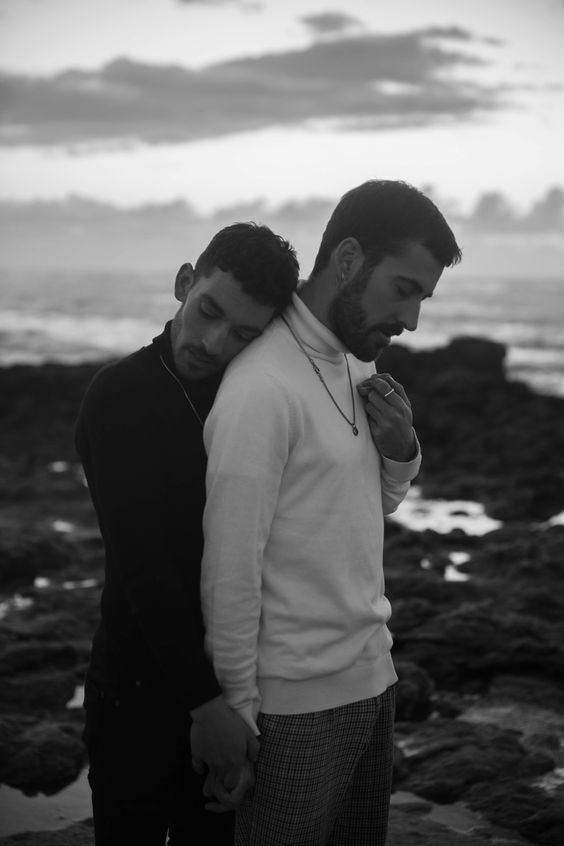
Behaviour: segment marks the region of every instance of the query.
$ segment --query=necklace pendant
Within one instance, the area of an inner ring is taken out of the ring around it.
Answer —
[[[358,428],[355,426],[352,427],[353,434],[354,436],[358,436],[359,432]]]

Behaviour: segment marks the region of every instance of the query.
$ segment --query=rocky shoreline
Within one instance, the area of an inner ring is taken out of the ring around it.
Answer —
[[[509,844],[556,846],[564,841],[564,526],[551,519],[564,512],[564,399],[540,395],[505,378],[503,346],[479,339],[455,339],[447,348],[415,353],[397,345],[387,350],[380,366],[404,384],[411,400],[425,461],[417,483],[424,497],[476,501],[503,526],[478,538],[456,529],[448,533],[414,531],[390,520],[386,541],[386,582],[393,609],[394,656],[399,673],[394,805],[391,820],[389,846]],[[103,577],[103,551],[72,441],[73,424],[83,391],[100,364],[69,366],[47,364],[0,369],[0,783],[25,792],[53,795],[77,778],[86,764],[81,741],[82,710],[66,706],[83,680]],[[93,844],[91,824],[79,821],[60,831],[0,837],[0,844]],[[444,578],[453,552],[461,553],[460,580]],[[465,828],[451,822],[466,814],[471,822]]]

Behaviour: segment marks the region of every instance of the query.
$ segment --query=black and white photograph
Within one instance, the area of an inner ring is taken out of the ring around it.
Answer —
[[[562,846],[564,832],[564,0],[5,0],[0,0],[0,846]]]

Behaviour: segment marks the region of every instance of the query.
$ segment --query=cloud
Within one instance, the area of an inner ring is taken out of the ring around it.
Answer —
[[[534,204],[524,221],[525,227],[530,231],[552,231],[562,233],[564,232],[564,190],[555,186],[548,192],[545,197]]]
[[[292,242],[297,249],[303,276],[311,270],[321,235],[338,198],[288,202],[274,209],[258,201],[229,206],[210,215],[202,215],[184,201],[144,205],[127,209],[81,197],[71,197],[63,201],[21,202],[0,201],[0,251],[2,267],[47,269],[77,267],[87,270],[124,269],[161,270],[167,268],[172,274],[183,261],[196,259],[215,232],[232,222],[253,220],[266,224]],[[432,197],[447,218],[463,248],[462,270],[466,273],[476,272],[527,275],[540,272],[561,278],[564,259],[564,188],[555,186],[519,216],[502,194],[484,194],[469,215],[459,215],[428,186],[422,189]]]
[[[470,215],[461,221],[470,229],[476,231],[499,233],[530,234],[540,233],[562,235],[564,231],[564,189],[556,186],[548,191],[546,195],[533,204],[532,208],[525,214],[519,215],[505,196],[499,192],[487,192],[480,197]]]
[[[452,25],[448,27],[429,27],[426,33],[430,36],[437,36],[443,38],[449,38],[453,40],[457,40],[463,42],[474,42],[479,41],[494,46],[499,46],[503,44],[504,40],[494,37],[484,37],[478,38],[467,30],[461,27]]]
[[[501,192],[487,192],[480,197],[477,202],[474,209],[467,222],[472,228],[498,232],[514,229],[517,221],[517,217],[516,213],[507,199]]]
[[[314,198],[288,201],[275,207],[258,200],[233,204],[218,210],[211,216],[200,213],[185,200],[178,199],[167,202],[148,203],[126,208],[84,196],[72,195],[65,199],[25,201],[13,200],[0,200],[0,225],[5,226],[12,220],[42,227],[47,225],[70,226],[79,223],[86,225],[103,223],[113,227],[117,221],[142,221],[151,226],[158,224],[166,228],[173,225],[184,227],[199,221],[213,219],[222,226],[236,219],[252,219],[255,214],[262,218],[267,216],[272,220],[294,220],[300,227],[313,218],[323,218],[330,215],[339,198],[328,199]],[[490,232],[532,233],[540,231],[558,233],[564,238],[564,187],[553,186],[526,211],[518,213],[509,200],[502,192],[485,192],[479,196],[472,210],[463,215],[437,193],[432,185],[424,185],[419,188],[436,203],[446,216],[457,224]]]
[[[301,19],[304,23],[315,35],[322,36],[333,35],[337,33],[343,33],[363,26],[358,18],[339,12],[325,12],[321,13],[302,16]]]
[[[484,65],[484,60],[452,45],[452,41],[472,38],[462,30],[435,28],[397,35],[363,35],[316,43],[306,49],[217,63],[196,71],[175,65],[149,65],[122,57],[94,71],[72,69],[52,76],[34,77],[0,73],[0,144],[49,146],[138,141],[150,144],[182,142],[277,126],[305,125],[308,121],[331,121],[336,128],[346,129],[424,126],[446,121],[471,119],[487,110],[501,108],[500,92],[461,78],[460,69]],[[441,33],[449,40],[449,46],[442,45]]]

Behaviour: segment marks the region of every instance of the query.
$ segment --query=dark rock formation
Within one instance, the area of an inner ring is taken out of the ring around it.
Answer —
[[[81,737],[81,726],[71,721],[58,721],[50,717],[14,716],[2,717],[0,724],[0,782],[19,788],[27,795],[32,795],[40,790],[47,794],[54,794],[77,778],[85,763],[85,755]]]
[[[502,729],[488,724],[476,725],[459,720],[448,720],[436,718],[424,723],[413,724],[397,723],[398,742],[406,758],[408,774],[397,786],[439,803],[451,803],[466,797],[470,787],[476,784],[490,784],[501,779],[534,778],[554,769],[554,756],[527,750],[521,743],[517,732]]]
[[[431,712],[432,708],[431,698],[434,691],[434,683],[428,674],[420,667],[415,664],[403,661],[405,662],[396,662],[396,669],[399,679],[396,689],[396,720],[425,720]]]
[[[414,532],[389,521],[385,541],[386,586],[393,608],[394,655],[400,681],[397,687],[398,725],[394,789],[414,798],[393,807],[389,841],[395,846],[477,846],[497,840],[511,846],[556,846],[564,841],[562,768],[564,757],[564,526],[545,527],[542,522],[564,510],[564,399],[538,395],[522,384],[508,382],[503,372],[504,348],[490,341],[458,338],[442,350],[415,353],[394,345],[386,350],[378,366],[403,383],[410,397],[425,460],[417,482],[427,498],[476,500],[505,525],[481,538],[463,533]],[[103,551],[73,444],[73,425],[82,395],[98,366],[48,366],[0,368],[0,604],[0,782],[26,791],[52,793],[75,779],[86,761],[81,741],[82,712],[64,707],[84,676],[103,576]],[[63,831],[0,838],[1,844],[75,844],[93,845],[92,829],[81,823]],[[440,823],[437,808],[448,807],[457,801],[478,819],[477,828],[467,834]],[[446,581],[451,551],[466,551],[469,560],[458,568],[469,581]],[[56,521],[66,521],[68,532],[56,531]]]

